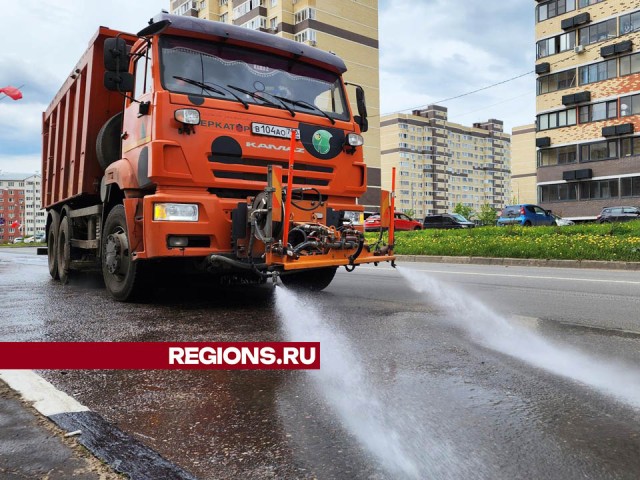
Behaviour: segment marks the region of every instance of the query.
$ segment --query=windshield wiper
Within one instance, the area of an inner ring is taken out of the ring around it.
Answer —
[[[205,90],[213,92],[219,95],[225,95],[228,93],[241,102],[246,109],[250,108],[249,107],[248,103],[240,97],[231,91],[220,85],[211,82],[206,83],[184,77],[174,75],[173,78],[183,81],[186,83],[199,87]],[[210,83],[215,86],[208,85]]]
[[[281,108],[280,104],[283,108],[290,112],[293,117],[296,113],[276,96],[266,92],[261,91],[260,94],[239,87],[231,85],[227,85],[228,87],[245,94],[255,99],[263,101],[265,103],[277,108]],[[262,96],[261,94],[266,94],[271,96],[279,100],[280,105]]]
[[[284,97],[273,95],[276,98],[282,101],[305,108],[315,110],[319,112],[324,116],[331,121],[332,125],[336,123],[334,119],[330,116],[323,110],[312,104],[305,101],[299,100],[291,100]]]

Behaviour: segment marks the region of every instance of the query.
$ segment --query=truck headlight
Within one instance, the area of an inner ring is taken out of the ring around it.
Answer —
[[[199,217],[199,210],[197,204],[164,203],[154,203],[154,212],[153,219],[156,221],[176,221],[197,222]]]
[[[361,146],[364,144],[364,140],[362,136],[358,134],[354,133],[349,133],[347,136],[347,144],[351,146]]]
[[[200,115],[198,110],[192,109],[179,109],[174,112],[174,117],[178,122],[189,125],[198,125],[200,122]]]

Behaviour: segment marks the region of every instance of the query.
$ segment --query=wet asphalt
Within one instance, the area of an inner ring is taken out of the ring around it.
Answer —
[[[337,395],[329,381],[303,372],[209,371],[40,371],[47,380],[169,460],[201,479],[262,478],[380,479],[393,478],[563,479],[640,478],[640,408],[574,380],[545,371],[477,342],[469,332],[448,321],[447,307],[410,290],[397,272],[385,267],[363,267],[350,274],[341,271],[329,288],[310,299],[323,321],[349,351],[323,348],[322,365],[338,365],[336,376],[345,375]],[[272,287],[230,288],[182,285],[159,291],[149,304],[121,304],[110,299],[97,277],[83,274],[64,287],[47,276],[46,257],[37,257],[34,249],[1,249],[0,264],[0,341],[288,341],[275,304]],[[640,285],[636,273],[471,266],[408,264],[461,289],[465,295],[477,297],[503,315],[537,317],[533,327],[543,338],[636,368],[640,363]],[[310,312],[300,309],[301,323]]]

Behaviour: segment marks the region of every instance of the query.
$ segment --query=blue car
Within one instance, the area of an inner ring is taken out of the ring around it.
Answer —
[[[497,226],[516,225],[527,226],[548,225],[557,225],[556,221],[550,210],[546,210],[536,205],[528,204],[520,204],[505,207],[501,212],[497,222]]]

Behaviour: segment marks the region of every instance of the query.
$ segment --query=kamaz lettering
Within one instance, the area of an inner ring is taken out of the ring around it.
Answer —
[[[291,150],[289,146],[268,144],[261,143],[257,144],[254,142],[246,142],[246,147],[253,148],[287,152]],[[297,153],[303,153],[305,152],[304,148],[296,148],[295,151]]]

